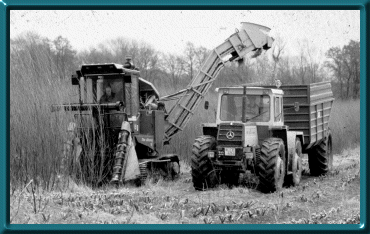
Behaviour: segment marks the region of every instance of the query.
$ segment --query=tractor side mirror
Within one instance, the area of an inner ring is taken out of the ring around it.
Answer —
[[[297,113],[299,110],[299,102],[295,102],[294,105],[294,109]]]
[[[79,80],[77,75],[72,75],[71,79],[72,83],[72,85],[79,85]]]
[[[204,106],[204,107],[207,111],[209,107],[209,102],[207,101],[205,101]]]

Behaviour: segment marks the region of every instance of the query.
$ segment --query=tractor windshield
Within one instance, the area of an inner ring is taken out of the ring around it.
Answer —
[[[270,97],[267,95],[247,95],[246,112],[246,121],[250,120],[252,122],[265,122],[269,121],[270,117]],[[224,94],[221,99],[221,103],[220,118],[223,121],[242,121],[243,107],[243,95],[228,94]]]

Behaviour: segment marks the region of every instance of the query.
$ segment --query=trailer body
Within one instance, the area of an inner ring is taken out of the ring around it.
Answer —
[[[288,126],[290,131],[299,131],[303,132],[304,141],[303,148],[304,152],[317,144],[326,137],[328,129],[331,111],[334,100],[330,82],[321,82],[317,83],[313,83],[304,85],[286,85],[280,86],[284,93],[283,97],[284,119],[284,123]],[[274,86],[262,86],[268,88],[277,88]],[[295,106],[299,105],[299,110],[295,111]]]

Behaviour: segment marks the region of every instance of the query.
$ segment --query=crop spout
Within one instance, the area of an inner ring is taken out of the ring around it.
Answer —
[[[242,22],[241,30],[244,30],[248,35],[253,44],[256,48],[261,48],[265,50],[267,50],[272,47],[272,43],[274,42],[274,39],[268,35],[271,29],[265,26],[247,22]]]

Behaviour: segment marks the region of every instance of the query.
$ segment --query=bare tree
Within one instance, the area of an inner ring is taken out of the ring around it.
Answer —
[[[340,94],[341,98],[348,98],[352,95],[353,99],[359,97],[360,83],[360,42],[351,40],[350,42],[341,49],[340,47],[334,47],[329,49],[326,53],[326,57],[331,59],[324,64],[334,73],[335,78],[337,79],[340,84]],[[343,94],[345,89],[345,95]]]
[[[286,43],[282,41],[283,40],[279,37],[277,37],[272,48],[273,69],[272,72],[271,78],[271,82],[274,83],[275,78],[276,74],[276,70],[281,57],[285,48]]]
[[[69,73],[70,73],[76,68],[75,63],[75,59],[76,51],[72,49],[72,47],[69,42],[67,38],[63,38],[62,36],[58,36],[53,42],[53,43],[55,47],[55,62],[59,76],[62,79],[66,79],[69,77]]]
[[[307,54],[308,60],[307,58],[307,63],[309,70],[310,79],[310,83],[314,83],[319,81],[318,78],[319,63],[317,61],[317,52],[316,48],[315,48],[309,44],[308,40],[305,40],[305,43],[304,43]]]
[[[297,64],[298,75],[301,81],[301,84],[305,84],[305,77],[307,70],[307,59],[305,53],[305,48],[302,44],[302,43],[298,41],[299,46],[300,48],[300,52],[298,58],[298,66]]]
[[[182,75],[184,74],[185,70],[185,63],[184,59],[180,56],[179,56],[172,54],[167,54],[169,55],[164,55],[164,63],[163,70],[164,70],[169,73],[172,86],[177,89]]]
[[[195,58],[195,69],[198,70],[199,70],[202,64],[203,64],[207,57],[209,53],[209,50],[204,47],[201,46],[199,47],[194,48]]]
[[[186,45],[185,52],[184,50],[186,61],[185,59],[186,63],[188,72],[188,77],[189,75],[190,80],[192,80],[194,75],[194,69],[196,58],[195,47],[193,43],[189,42]]]

